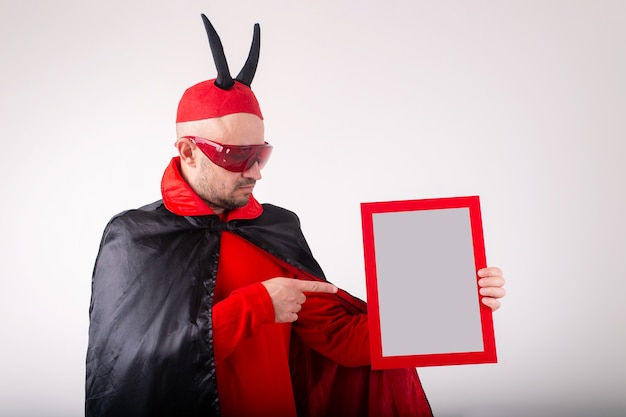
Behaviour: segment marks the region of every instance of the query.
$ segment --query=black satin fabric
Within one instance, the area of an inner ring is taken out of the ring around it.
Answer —
[[[320,279],[325,279],[302,234],[297,216],[293,213],[272,205],[265,205],[262,216],[251,220],[234,220],[224,224],[217,216],[182,217],[169,212],[160,201],[139,209],[127,211],[114,217],[105,228],[93,274],[89,337],[86,365],[86,390],[85,411],[86,417],[123,416],[219,416],[218,390],[213,353],[211,314],[219,253],[221,231],[227,230],[237,234],[282,260]]]

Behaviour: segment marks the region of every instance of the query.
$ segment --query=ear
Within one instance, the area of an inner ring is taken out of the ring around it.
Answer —
[[[189,139],[184,137],[179,139],[176,143],[176,147],[178,151],[180,158],[181,162],[191,167],[195,167],[196,165],[197,152],[199,152],[197,146]]]

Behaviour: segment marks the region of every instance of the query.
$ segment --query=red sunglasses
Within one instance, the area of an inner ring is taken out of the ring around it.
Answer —
[[[250,169],[254,164],[258,162],[260,170],[264,167],[270,157],[272,150],[272,146],[266,142],[262,145],[249,145],[241,146],[220,144],[220,143],[203,138],[194,136],[182,136],[189,139],[215,164],[231,172],[244,172]]]

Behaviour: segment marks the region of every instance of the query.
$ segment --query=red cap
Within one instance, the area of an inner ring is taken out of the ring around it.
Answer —
[[[259,104],[255,96],[250,87],[236,80],[231,88],[227,90],[220,88],[215,85],[215,79],[201,82],[187,89],[179,102],[176,123],[185,122],[219,117],[230,114],[237,113],[251,113],[263,119]]]

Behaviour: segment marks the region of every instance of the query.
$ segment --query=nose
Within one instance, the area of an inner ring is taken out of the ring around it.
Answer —
[[[260,167],[258,162],[255,162],[250,168],[242,173],[243,177],[248,178],[252,178],[256,180],[260,180],[262,178],[261,173]]]

